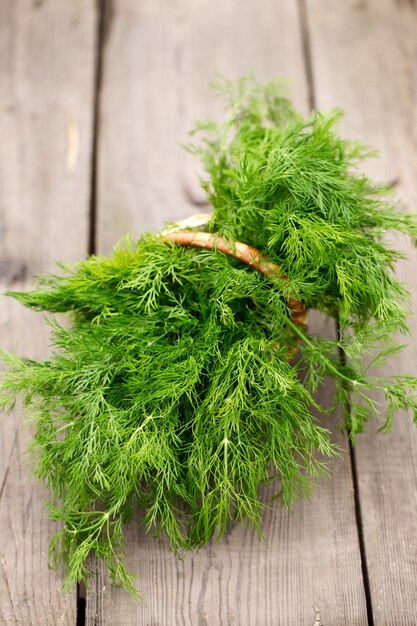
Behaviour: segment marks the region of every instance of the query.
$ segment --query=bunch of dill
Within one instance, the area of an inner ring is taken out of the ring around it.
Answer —
[[[224,124],[200,124],[196,131],[199,141],[190,148],[201,158],[208,174],[203,184],[214,211],[206,229],[231,243],[241,241],[256,247],[270,262],[278,264],[288,279],[266,276],[220,251],[177,246],[157,234],[143,234],[136,243],[125,237],[109,258],[93,256],[54,275],[41,275],[37,291],[7,293],[32,309],[71,313],[71,326],[66,328],[49,318],[54,353],[43,363],[3,352],[7,366],[0,388],[0,407],[11,410],[18,395],[22,395],[34,429],[33,453],[36,458],[36,476],[51,487],[50,516],[63,524],[51,543],[51,562],[66,566],[66,587],[91,575],[86,560],[91,551],[106,562],[113,580],[138,597],[133,581],[122,562],[124,525],[137,507],[144,511],[146,526],[157,534],[165,530],[175,551],[197,546],[224,533],[229,522],[246,518],[261,532],[262,503],[258,487],[274,477],[284,504],[308,493],[312,479],[327,470],[316,454],[332,457],[338,449],[312,414],[312,407],[325,411],[311,396],[326,376],[335,380],[335,404],[343,407],[345,427],[353,440],[368,419],[381,414],[372,392],[382,390],[387,430],[397,409],[411,409],[417,421],[417,378],[406,376],[385,379],[370,376],[367,371],[401,348],[394,335],[407,332],[407,291],[392,275],[393,264],[402,255],[385,243],[385,231],[395,230],[417,237],[416,218],[398,211],[388,192],[357,171],[357,165],[368,153],[360,146],[340,139],[335,130],[340,112],[302,119],[274,82],[262,85],[246,79],[223,85],[229,112]],[[339,335],[336,341],[314,337],[292,319],[289,297],[301,299],[307,308],[317,309],[339,321]],[[377,355],[365,368],[365,355]],[[300,356],[290,358],[298,344]]]

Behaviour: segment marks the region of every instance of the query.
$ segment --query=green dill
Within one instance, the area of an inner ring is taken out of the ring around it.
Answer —
[[[2,352],[6,367],[0,387],[0,408],[10,411],[21,394],[34,432],[32,448],[36,476],[51,488],[50,515],[62,525],[51,541],[51,564],[65,566],[67,587],[90,576],[87,557],[92,551],[107,564],[113,582],[141,597],[123,563],[123,528],[137,508],[144,511],[146,527],[157,536],[165,531],[176,554],[222,536],[229,524],[246,518],[262,536],[262,513],[265,503],[259,497],[259,486],[272,480],[283,503],[289,507],[296,497],[309,495],[315,478],[328,472],[326,461],[340,451],[313,413],[329,411],[312,398],[326,376],[335,381],[335,406],[341,407],[342,423],[353,441],[369,419],[386,417],[382,429],[388,430],[398,409],[410,409],[417,422],[417,379],[411,376],[375,377],[372,372],[402,348],[397,335],[407,333],[408,291],[392,273],[401,253],[390,246],[385,233],[395,230],[416,239],[417,218],[400,210],[387,187],[376,184],[361,173],[358,166],[370,151],[337,135],[340,112],[316,113],[304,120],[274,82],[262,86],[247,78],[234,83],[224,82],[228,115],[224,123],[199,123],[189,149],[200,157],[207,173],[203,183],[214,212],[206,228],[231,243],[244,242],[258,249],[270,262],[279,265],[287,279],[262,274],[219,251],[174,245],[157,234],[145,233],[136,242],[126,236],[109,257],[95,256],[72,266],[61,266],[60,274],[40,276],[36,291],[7,293],[29,308],[72,316],[68,328],[49,317],[53,355],[43,363]],[[306,308],[319,310],[339,323],[337,340],[315,337],[292,319],[288,298],[302,300]],[[383,405],[376,402],[374,390],[382,391]]]

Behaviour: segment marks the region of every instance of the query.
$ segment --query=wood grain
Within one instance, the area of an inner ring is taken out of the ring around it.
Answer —
[[[277,3],[273,0],[262,0],[262,11],[255,0],[244,2],[228,0],[222,3],[205,0],[112,0],[107,20],[103,86],[101,91],[100,144],[98,159],[98,204],[97,239],[100,252],[107,253],[120,236],[129,231],[135,235],[149,229],[158,229],[167,222],[181,219],[202,210],[194,205],[205,200],[197,178],[198,165],[195,158],[185,152],[180,143],[188,140],[188,133],[196,121],[221,112],[224,105],[210,91],[208,83],[221,75],[235,79],[253,70],[260,81],[282,75],[293,77],[295,101],[304,111],[308,107],[296,8],[292,0]]]
[[[29,288],[33,274],[53,269],[54,260],[73,261],[85,256],[87,250],[90,183],[90,163],[95,35],[95,9],[93,0],[55,1],[2,0],[1,4],[0,61],[0,290]],[[20,410],[0,420],[0,520],[1,534],[0,557],[0,624],[46,625],[75,624],[76,602],[75,591],[66,595],[61,593],[62,579],[58,573],[47,570],[48,540],[57,529],[48,519],[48,513],[43,503],[48,493],[30,478],[31,463],[24,454],[31,434],[21,430],[22,420]],[[43,358],[47,349],[47,336],[41,316],[25,310],[17,303],[2,297],[0,305],[1,344],[3,348],[14,349],[33,358]]]
[[[348,136],[367,142],[380,150],[381,159],[368,163],[367,171],[382,180],[393,181],[404,204],[414,209],[417,204],[417,100],[416,96],[417,76],[417,6],[415,2],[387,0],[367,0],[343,2],[307,0],[316,102],[321,109],[340,105],[347,113],[342,128]],[[393,432],[388,435],[376,435],[372,426],[359,438],[355,450],[370,597],[375,626],[413,624],[417,622],[415,581],[417,576],[417,431],[409,416],[399,415],[394,423]],[[416,249],[402,240],[400,245],[408,251],[409,261],[402,261],[398,267],[397,276],[410,286],[413,298],[413,313],[410,320],[413,330],[407,350],[388,365],[384,373],[417,373],[417,300]]]
[[[309,107],[296,2],[267,0],[263,2],[228,0],[220,4],[207,0],[146,1],[114,0],[107,14],[98,157],[97,236],[100,252],[107,253],[118,237],[128,230],[136,234],[200,211],[195,205],[203,199],[194,174],[195,165],[177,145],[197,118],[218,115],[221,109],[208,90],[207,83],[219,73],[235,79],[253,69],[260,81],[280,75],[293,77],[296,103],[305,113]],[[137,607],[124,591],[110,587],[108,576],[101,563],[93,562],[94,576],[87,598],[87,624],[96,626],[142,624],[157,626],[174,624],[214,626],[218,624],[308,626],[314,624],[367,624],[349,457],[333,462],[334,480],[320,483],[314,501],[297,504],[292,514],[278,507],[266,513],[264,530],[270,547],[261,544],[252,530],[236,527],[220,542],[205,547],[179,561],[170,552],[165,540],[156,541],[145,534],[138,520],[126,532],[126,565],[139,576],[138,585],[143,592],[145,604]],[[317,329],[329,333],[328,326]]]

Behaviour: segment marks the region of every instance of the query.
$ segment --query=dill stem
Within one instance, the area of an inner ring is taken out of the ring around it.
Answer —
[[[226,433],[225,433],[223,441],[224,451],[224,467],[225,477],[227,481],[228,479],[228,445],[229,441],[227,437]]]
[[[359,384],[359,381],[352,379],[345,375],[333,365],[333,363],[324,354],[320,355],[323,360],[327,362],[328,369],[334,373],[338,377],[355,386]],[[287,323],[298,337],[311,348],[314,350],[315,346],[300,329],[298,325],[288,318]]]

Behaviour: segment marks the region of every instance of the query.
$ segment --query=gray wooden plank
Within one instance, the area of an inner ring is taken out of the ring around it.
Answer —
[[[253,70],[261,81],[278,75],[293,76],[296,104],[305,111],[309,108],[297,9],[293,1],[263,1],[261,10],[256,0],[216,2],[114,0],[107,25],[99,136],[97,229],[99,251],[107,253],[119,236],[128,231],[136,234],[150,228],[159,228],[165,220],[174,220],[199,211],[187,200],[186,187],[198,200],[202,197],[195,179],[195,166],[177,145],[196,118],[217,114],[220,108],[209,92],[207,84],[218,73],[234,78]],[[138,522],[131,525],[126,534],[126,564],[139,575],[138,585],[143,591],[145,606],[136,606],[124,591],[110,587],[107,574],[101,563],[93,562],[94,576],[87,598],[87,624],[102,625],[154,624],[259,624],[312,625],[318,614],[325,624],[366,624],[366,614],[358,545],[349,457],[333,463],[334,479],[321,483],[312,502],[298,504],[292,514],[278,508],[266,514],[264,530],[269,542],[269,549],[259,543],[254,533],[245,528],[236,528],[219,543],[210,545],[178,561],[169,550],[165,540],[156,541],[146,535]]]
[[[64,0],[40,0],[29,3],[24,0],[3,0],[1,4],[0,53],[0,290],[28,288],[33,274],[52,269],[55,260],[74,261],[87,253],[95,42],[95,8],[93,0],[79,0],[69,3]],[[57,529],[49,520],[43,502],[47,496],[46,490],[30,479],[31,463],[24,455],[31,433],[21,430],[22,414],[17,409],[12,415],[0,417],[0,526],[1,530],[0,563],[0,623],[34,625],[75,624],[76,600],[75,590],[67,596],[61,593],[62,577],[47,568],[48,540]],[[40,314],[31,313],[15,302],[2,298],[0,305],[1,346],[35,358],[43,358],[47,349],[47,333]]]
[[[417,202],[416,122],[417,116],[416,81],[417,37],[417,8],[415,3],[390,0],[369,0],[342,3],[331,1],[308,0],[312,60],[318,107],[342,106],[347,113],[342,129],[352,138],[363,140],[379,149],[381,158],[367,165],[368,172],[382,180],[397,182],[397,190],[405,205],[414,208]],[[375,435],[375,428],[370,426],[358,439],[355,451],[359,482],[359,492],[371,602],[375,625],[417,624],[416,602],[417,548],[416,544],[417,522],[417,432],[409,416],[398,416],[389,435]],[[413,296],[412,336],[406,340],[409,345],[406,351],[387,366],[385,373],[417,373],[417,305],[416,250],[402,240],[399,244],[408,252],[409,260],[400,262],[397,273],[400,279],[408,283]]]
[[[98,162],[98,204],[97,241],[100,252],[109,252],[115,241],[126,232],[136,233],[161,227],[165,222],[183,218],[198,211],[188,198],[190,194],[198,200],[203,199],[196,173],[196,160],[181,148],[180,143],[187,140],[187,134],[197,120],[222,111],[223,105],[210,91],[208,83],[220,75],[235,79],[254,70],[260,81],[277,76],[291,76],[294,80],[294,96],[299,107],[306,111],[307,99],[296,8],[292,0],[277,3],[273,0],[263,0],[262,11],[254,0],[248,2],[193,0],[144,0],[139,3],[134,0],[113,0],[107,21],[100,123],[100,146]]]

